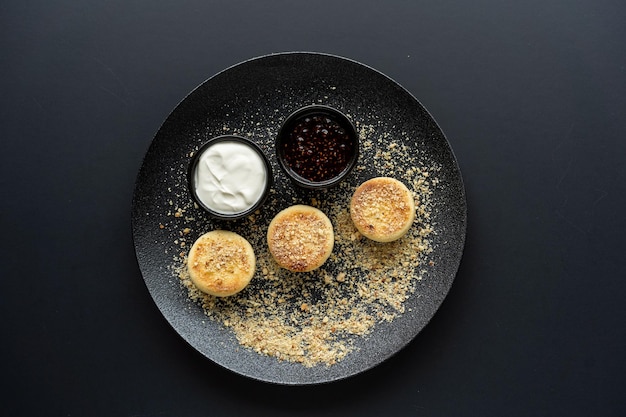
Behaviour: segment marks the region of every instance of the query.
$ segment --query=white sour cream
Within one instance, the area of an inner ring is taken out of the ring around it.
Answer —
[[[264,191],[267,180],[267,171],[263,160],[257,152],[248,145],[234,141],[223,141],[210,146],[201,154],[194,174],[195,190],[197,197],[209,208],[221,214],[234,214],[242,212],[252,207],[261,197]]]

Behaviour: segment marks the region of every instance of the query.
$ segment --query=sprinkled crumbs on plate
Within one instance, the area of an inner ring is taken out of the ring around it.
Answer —
[[[178,230],[174,244],[177,249],[172,259],[171,272],[177,277],[190,298],[212,320],[232,330],[240,345],[262,354],[308,366],[323,365],[332,366],[355,350],[355,339],[369,335],[378,323],[392,321],[405,312],[405,301],[414,294],[417,281],[422,280],[425,269],[436,267],[427,257],[434,250],[429,237],[436,232],[436,225],[431,224],[431,196],[437,185],[436,175],[440,168],[422,159],[420,150],[405,146],[406,133],[388,134],[376,125],[361,125],[356,122],[361,139],[361,160],[349,179],[331,190],[312,194],[302,193],[282,179],[275,185],[284,187],[279,193],[274,190],[263,207],[246,219],[231,223],[215,225],[195,206],[184,190],[170,190],[173,196],[165,205],[164,219],[156,223],[154,227]],[[199,291],[190,280],[186,267],[187,250],[199,235],[222,226],[248,238],[257,255],[257,270],[249,286],[235,296],[223,298],[213,297]],[[317,207],[329,217],[335,230],[335,245],[329,260],[319,269],[306,273],[294,273],[278,267],[267,249],[266,232],[271,218],[283,208],[300,203]],[[388,243],[378,243],[362,237],[350,219],[349,207],[351,195],[362,180],[383,175],[400,179],[410,189],[415,199],[416,218],[409,232],[399,240]],[[271,131],[255,125],[236,128],[223,126],[228,133],[255,135],[264,149],[271,149],[273,138]],[[180,166],[183,178],[186,167]]]

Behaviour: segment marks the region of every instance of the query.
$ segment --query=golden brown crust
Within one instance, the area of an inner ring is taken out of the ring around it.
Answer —
[[[253,248],[247,240],[236,233],[220,230],[214,230],[199,237],[192,246],[188,256],[187,266],[191,280],[200,290],[208,294],[220,297],[230,296],[240,291],[248,285],[255,272],[256,260]]]
[[[354,224],[361,234],[372,240],[380,242],[389,242],[399,239],[409,230],[415,218],[415,202],[410,190],[401,182],[393,178],[385,177],[377,177],[366,181],[357,188],[352,197],[350,205],[350,213]]]
[[[283,268],[296,272],[306,272],[311,271],[323,265],[331,254],[334,244],[334,233],[332,224],[326,215],[316,208],[304,205],[295,205],[283,210],[276,215],[268,227],[267,240],[270,252],[276,262]]]

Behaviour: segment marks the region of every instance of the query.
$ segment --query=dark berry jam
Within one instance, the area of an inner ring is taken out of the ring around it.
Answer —
[[[350,136],[348,127],[342,125],[330,115],[324,114],[307,115],[295,120],[291,126],[285,139],[281,146],[286,165],[299,176],[311,182],[323,182],[334,178],[341,174],[347,167],[356,150],[355,140]]]

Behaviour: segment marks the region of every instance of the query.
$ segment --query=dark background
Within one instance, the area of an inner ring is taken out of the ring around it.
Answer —
[[[550,416],[626,416],[626,339],[624,233],[626,132],[626,4],[620,0],[522,1],[266,1],[7,1],[0,4],[0,158],[0,233],[1,408],[6,416],[118,416],[285,415]],[[465,181],[468,207],[468,231],[465,253],[454,286],[434,319],[408,347],[375,369],[342,382],[310,387],[282,387],[249,380],[218,367],[190,348],[164,320],[144,285],[135,257],[129,221],[135,177],[152,138],[171,110],[192,89],[212,75],[243,60],[269,53],[298,50],[333,53],[353,59],[386,73],[414,94],[438,120],[456,154]]]

